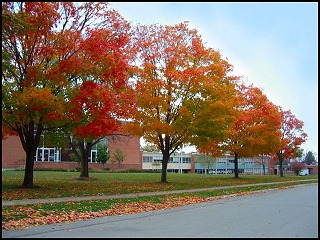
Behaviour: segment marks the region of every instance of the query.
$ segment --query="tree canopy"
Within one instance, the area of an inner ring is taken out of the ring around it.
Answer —
[[[88,158],[92,147],[103,138],[116,132],[126,134],[128,133],[142,137],[163,154],[161,182],[167,182],[167,166],[170,156],[184,145],[193,144],[202,152],[216,157],[226,151],[233,151],[235,158],[235,176],[238,177],[237,164],[238,157],[248,157],[273,153],[279,160],[281,166],[283,159],[292,159],[300,153],[300,146],[308,136],[303,130],[303,122],[297,119],[290,111],[286,111],[270,102],[259,88],[240,82],[241,78],[233,75],[233,67],[218,50],[205,46],[201,36],[196,29],[190,29],[187,21],[172,26],[156,24],[133,26],[105,2],[2,2],[2,140],[8,135],[18,135],[26,155],[26,166],[23,187],[33,187],[33,175],[34,157],[43,133],[53,131],[51,136],[65,134],[81,163],[81,177],[89,177],[88,168]],[[126,125],[121,121],[131,119]]]
[[[167,163],[171,154],[184,144],[199,144],[206,141],[209,134],[211,138],[221,137],[230,122],[228,114],[232,106],[232,96],[234,89],[233,81],[236,77],[231,75],[232,65],[223,59],[219,51],[205,47],[199,34],[193,29],[189,29],[188,24],[184,22],[173,26],[164,26],[156,24],[147,26],[138,25],[136,29],[136,38],[137,64],[134,76],[136,81],[135,90],[137,98],[137,110],[134,114],[134,121],[126,126],[130,133],[141,136],[148,142],[157,145],[163,156],[161,181],[166,182]]]
[[[41,134],[44,130],[48,131],[60,128],[66,129],[77,137],[80,137],[79,142],[83,142],[117,131],[121,126],[117,118],[126,118],[130,108],[134,102],[132,93],[128,84],[130,53],[124,50],[129,38],[130,25],[115,11],[108,8],[108,3],[98,2],[4,2],[1,7],[5,17],[2,26],[2,48],[3,52],[2,65],[2,126],[18,134],[26,154],[26,166],[23,187],[33,187],[33,169],[35,152],[39,144]],[[8,21],[9,16],[18,21]],[[87,149],[81,154],[86,157]]]
[[[308,151],[305,155],[303,159],[303,162],[309,165],[315,162],[316,162],[316,158],[315,155],[312,151]]]

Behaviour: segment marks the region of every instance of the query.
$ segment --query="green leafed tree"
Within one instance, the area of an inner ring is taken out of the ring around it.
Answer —
[[[108,150],[108,146],[105,144],[101,144],[101,143],[97,145],[97,156],[96,160],[98,163],[102,163],[104,169],[104,165],[110,158],[110,151]]]
[[[212,167],[215,162],[216,164],[217,158],[213,157],[209,154],[203,154],[199,155],[196,159],[196,162],[199,163],[199,164],[207,169],[206,173],[208,173],[210,168],[211,167]]]
[[[115,151],[112,156],[112,160],[110,161],[117,163],[118,163],[120,169],[121,163],[125,160],[126,156],[126,155],[119,147],[115,149]]]
[[[158,151],[158,150],[157,146],[153,145],[149,143],[146,143],[142,148],[143,151],[150,152],[154,152]]]
[[[303,161],[305,163],[309,165],[313,163],[314,162],[316,162],[316,159],[314,153],[312,151],[308,151],[305,155]]]

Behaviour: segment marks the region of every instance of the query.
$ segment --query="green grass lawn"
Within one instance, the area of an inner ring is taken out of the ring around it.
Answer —
[[[240,179],[235,179],[233,174],[229,175],[214,175],[192,174],[186,174],[168,173],[167,178],[168,183],[160,183],[161,173],[89,173],[89,177],[96,179],[91,181],[77,180],[80,174],[79,172],[38,171],[34,171],[34,184],[40,187],[30,189],[18,188],[23,184],[24,171],[2,171],[2,200],[31,199],[40,198],[70,197],[100,195],[110,195],[128,193],[134,193],[160,191],[202,188],[248,184],[271,182],[277,182],[306,179],[318,179],[318,175],[300,176],[289,176],[281,177],[274,175],[240,175]]]
[[[132,214],[145,211],[151,211],[170,208],[207,201],[211,201],[215,198],[229,197],[233,195],[244,195],[253,193],[255,191],[269,189],[282,189],[299,184],[312,183],[318,183],[318,175],[302,176],[289,176],[281,177],[273,175],[269,176],[255,175],[240,175],[240,179],[235,179],[233,175],[209,175],[168,173],[167,179],[169,183],[160,183],[161,176],[160,173],[92,173],[88,175],[95,180],[76,180],[79,176],[79,172],[38,171],[34,171],[34,184],[41,187],[29,189],[19,187],[23,184],[24,171],[2,171],[2,200],[31,199],[39,198],[72,197],[95,195],[112,195],[126,193],[134,193],[201,188],[228,186],[238,186],[233,188],[200,191],[200,192],[161,195],[157,196],[138,196],[130,198],[120,198],[100,200],[80,201],[72,201],[56,203],[49,203],[25,205],[5,206],[2,207],[2,230],[18,229],[22,229],[33,226],[74,221],[113,215]],[[240,186],[246,184],[253,184],[256,183],[275,183],[270,185],[250,186]],[[296,180],[309,180],[305,182],[290,182]],[[286,182],[277,184],[274,182]]]

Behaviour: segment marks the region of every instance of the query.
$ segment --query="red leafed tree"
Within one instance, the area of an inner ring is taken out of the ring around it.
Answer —
[[[222,59],[221,54],[213,49],[205,47],[197,31],[189,29],[187,22],[171,26],[152,25],[137,27],[135,38],[136,40],[135,47],[137,51],[137,66],[134,76],[136,80],[135,90],[137,95],[137,111],[134,115],[134,122],[126,125],[127,131],[135,135],[142,136],[148,142],[156,146],[163,153],[161,182],[167,182],[167,166],[170,155],[184,144],[200,144],[209,134],[212,138],[222,135],[228,120],[228,103],[234,87],[232,83],[233,78],[230,74],[233,68],[226,60]]]
[[[296,175],[299,175],[300,170],[305,169],[306,169],[306,164],[302,162],[293,161],[295,162],[291,162],[290,165],[291,170],[295,172]]]
[[[278,111],[278,107],[269,101],[266,96],[262,93],[261,89],[251,86],[253,85],[247,86],[243,84],[239,84],[238,99],[238,106],[235,107],[235,119],[233,127],[230,130],[227,140],[221,145],[226,150],[233,151],[235,158],[235,178],[239,178],[238,171],[238,157],[251,157],[270,153],[279,147],[280,143],[281,132],[280,131],[281,117]]]
[[[81,179],[89,177],[88,160],[89,159],[92,147],[105,137],[116,133],[120,134],[122,131],[123,123],[119,119],[125,119],[130,117],[130,114],[134,107],[135,102],[134,97],[135,96],[130,87],[125,88],[123,83],[122,88],[114,89],[103,84],[99,84],[92,81],[86,81],[80,88],[79,92],[71,101],[73,106],[69,113],[70,119],[74,120],[75,123],[79,123],[69,129],[69,139],[71,140],[71,135],[76,141],[69,141],[75,153],[79,157],[81,169],[80,177]]]
[[[96,29],[90,30],[86,39],[83,43],[81,49],[85,55],[78,60],[85,62],[84,70],[79,74],[79,80],[73,88],[70,104],[71,108],[67,114],[74,124],[70,128],[66,128],[70,136],[77,141],[69,141],[76,155],[80,158],[81,168],[80,178],[89,178],[88,163],[92,147],[99,142],[102,138],[115,133],[121,133],[123,125],[120,120],[131,118],[131,113],[135,105],[135,95],[129,82],[130,70],[131,68],[129,64],[132,59],[133,54],[129,47],[130,39],[130,26],[125,20],[118,15],[114,13],[108,28]],[[74,142],[80,150],[78,152]]]
[[[76,120],[69,115],[75,110],[72,105],[86,87],[81,85],[88,81],[95,81],[96,84],[100,83],[110,90],[109,86],[119,89],[126,85],[124,76],[126,76],[126,60],[121,53],[121,49],[128,40],[127,31],[129,26],[116,11],[109,9],[108,3],[100,2],[2,2],[2,48],[3,52],[2,63],[2,122],[3,128],[8,129],[18,134],[26,154],[26,162],[25,175],[22,187],[34,187],[33,178],[34,157],[43,131],[55,130],[64,127],[71,128],[88,119],[80,117]],[[83,105],[88,106],[90,98]]]
[[[300,148],[301,144],[307,140],[307,134],[303,130],[304,123],[300,120],[295,117],[290,110],[284,110],[280,107],[280,113],[282,117],[281,130],[281,144],[277,151],[273,152],[279,160],[280,177],[284,177],[283,168],[283,159],[293,159],[300,156],[302,152]]]

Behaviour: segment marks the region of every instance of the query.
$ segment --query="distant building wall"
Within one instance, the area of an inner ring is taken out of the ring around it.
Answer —
[[[110,158],[106,164],[97,163],[94,159],[89,159],[89,169],[96,170],[104,168],[114,170],[126,170],[130,169],[141,170],[161,170],[162,156],[161,152],[143,152],[140,148],[140,138],[134,136],[117,135],[108,137],[108,146],[110,153]],[[38,148],[34,169],[54,169],[73,170],[79,167],[79,163],[71,162],[68,156],[72,151],[53,151],[52,148]],[[18,136],[11,136],[2,141],[2,169],[15,169],[24,167],[25,163],[25,154]],[[168,164],[168,172],[198,173],[203,174],[208,172],[207,167],[201,166],[196,160],[198,153],[183,153],[175,153],[171,155]],[[268,157],[251,158],[239,159],[238,165],[239,173],[256,175],[263,174],[279,174],[278,166],[274,164],[275,162]],[[210,173],[219,174],[227,173],[232,174],[234,170],[234,158],[230,155],[224,155],[217,160],[209,169]],[[123,162],[119,164],[111,161],[115,152],[117,147],[125,154],[125,158]],[[307,165],[310,174],[318,174],[318,163],[311,165]],[[285,175],[294,174],[289,171],[285,171]],[[263,165],[265,165],[265,171],[263,171]],[[41,152],[45,152],[45,154],[40,154]],[[41,156],[45,156],[44,160]],[[59,156],[54,155],[59,153]]]
[[[100,163],[94,162],[89,162],[89,169],[97,169],[108,168],[113,170],[124,169],[131,169],[142,170],[142,152],[140,149],[140,138],[132,136],[118,136],[109,141],[109,150],[111,155],[109,160],[104,166]],[[25,164],[25,153],[22,147],[20,140],[18,136],[9,136],[6,140],[2,140],[2,169],[13,169],[22,168]],[[42,160],[43,153],[41,156],[42,148],[38,148],[38,155],[39,156],[35,157],[34,169],[62,169],[71,170],[75,169],[79,167],[78,163],[70,161],[67,155],[71,153],[71,151],[60,151],[61,156],[55,159],[53,156],[51,159],[45,150],[45,158]],[[117,147],[119,147],[126,156],[123,162],[119,164],[117,163],[111,163],[111,159]],[[53,151],[50,152],[53,154]],[[44,148],[47,150],[48,148]]]
[[[316,162],[312,163],[314,164],[308,165],[307,166],[307,167],[309,174],[316,174],[317,176],[318,172],[318,163]]]
[[[110,152],[110,158],[107,165],[105,163],[105,167],[107,167],[113,170],[116,169],[137,169],[141,170],[142,168],[142,152],[140,149],[140,137],[119,135],[120,136],[112,136],[108,138],[108,148]],[[125,154],[125,158],[123,162],[119,165],[117,162],[113,163],[111,163],[117,148],[118,148]]]
[[[2,169],[9,168],[19,168],[20,165],[24,165],[25,163],[25,152],[21,144],[20,139],[18,136],[9,136],[6,140],[2,140]]]

